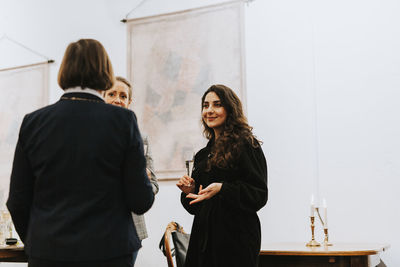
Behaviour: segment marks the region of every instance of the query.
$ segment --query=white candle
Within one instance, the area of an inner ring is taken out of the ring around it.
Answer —
[[[314,196],[312,193],[311,198],[311,211],[310,216],[313,217],[314,217],[315,205],[314,200]]]
[[[325,198],[323,200],[324,219],[324,228],[327,229],[328,227],[327,211],[327,204]]]

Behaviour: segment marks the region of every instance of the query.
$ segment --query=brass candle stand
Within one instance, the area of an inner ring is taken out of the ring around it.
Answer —
[[[324,228],[324,232],[325,236],[324,241],[324,246],[332,246],[333,244],[329,242],[328,229],[329,228]]]
[[[308,247],[317,247],[321,246],[321,244],[315,240],[314,229],[315,231],[315,226],[314,222],[315,220],[315,216],[310,216],[311,223],[311,227],[312,239],[305,245]]]
[[[324,241],[324,246],[332,246],[333,244],[329,242],[328,230],[327,221],[324,221],[321,216],[319,211],[319,207],[316,207],[316,210],[321,223],[323,225],[324,229],[324,236],[325,234]]]
[[[333,244],[329,242],[329,238],[328,231],[327,222],[324,222],[324,221],[321,216],[319,211],[319,207],[315,207],[316,212],[321,223],[324,229],[324,240],[323,245],[326,246],[332,246]],[[312,240],[306,244],[306,246],[311,247],[320,246],[321,244],[316,241],[315,242],[314,233],[315,223],[314,225],[315,217],[313,216],[311,216],[311,224],[312,236]]]

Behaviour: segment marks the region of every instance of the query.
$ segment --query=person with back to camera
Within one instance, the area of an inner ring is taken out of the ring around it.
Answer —
[[[195,215],[194,219],[186,258],[185,267],[257,267],[261,240],[261,230],[257,211],[265,205],[268,199],[267,178],[267,167],[265,158],[259,142],[252,133],[252,128],[248,124],[243,112],[240,100],[231,89],[223,85],[213,85],[204,94],[202,98],[202,121],[205,135],[209,140],[208,145],[195,154],[194,165],[191,177],[185,175],[178,181],[177,185],[181,190],[181,201],[184,207],[189,213]]]
[[[83,39],[69,44],[63,57],[58,76],[58,83],[65,92],[58,102],[26,115],[21,126],[14,159],[7,205],[18,233],[25,246],[29,267],[77,267],[132,267],[132,253],[140,248],[140,242],[131,218],[131,212],[142,214],[149,210],[154,200],[154,194],[146,172],[146,165],[142,141],[134,112],[104,103],[101,92],[113,87],[114,77],[112,66],[104,47],[98,41],[91,39]]]
[[[128,108],[132,102],[132,86],[130,82],[126,79],[120,76],[116,76],[116,81],[111,89],[104,92],[104,98],[106,103],[110,104],[124,108]],[[153,190],[154,194],[157,194],[159,190],[157,179],[153,170],[153,161],[150,148],[149,142],[147,136],[143,136],[144,151],[146,160],[146,171],[152,185]],[[136,231],[140,240],[141,241],[148,237],[144,216],[132,213],[132,217],[135,225]],[[138,251],[136,251],[133,256],[133,265],[135,262],[137,257]]]

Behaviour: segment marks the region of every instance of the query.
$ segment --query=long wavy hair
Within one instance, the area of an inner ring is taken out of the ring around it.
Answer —
[[[203,133],[207,139],[214,139],[215,143],[211,151],[211,156],[209,157],[207,169],[209,170],[212,166],[214,166],[225,169],[229,168],[233,168],[234,161],[239,157],[241,148],[243,144],[248,143],[255,147],[260,146],[260,142],[252,133],[252,127],[248,125],[247,119],[244,114],[241,101],[240,100],[233,90],[226,86],[218,84],[216,85],[212,85],[204,94],[202,98],[202,110],[206,95],[211,92],[213,92],[219,97],[221,104],[225,109],[227,116],[220,135],[216,141],[215,138],[215,134],[213,129],[207,126],[207,125],[202,118],[202,123],[204,128]]]

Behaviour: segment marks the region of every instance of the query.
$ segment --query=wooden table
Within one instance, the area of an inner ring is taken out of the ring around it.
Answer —
[[[24,247],[23,246],[13,245],[10,245],[6,246],[0,246],[0,262],[26,262],[29,260],[28,259],[24,251]]]
[[[259,267],[332,267],[369,267],[376,266],[379,262],[379,254],[389,248],[389,245],[381,244],[373,244],[363,243],[359,244],[351,243],[336,243],[332,246],[326,247],[306,247],[304,243],[277,243],[262,245],[259,260]]]

